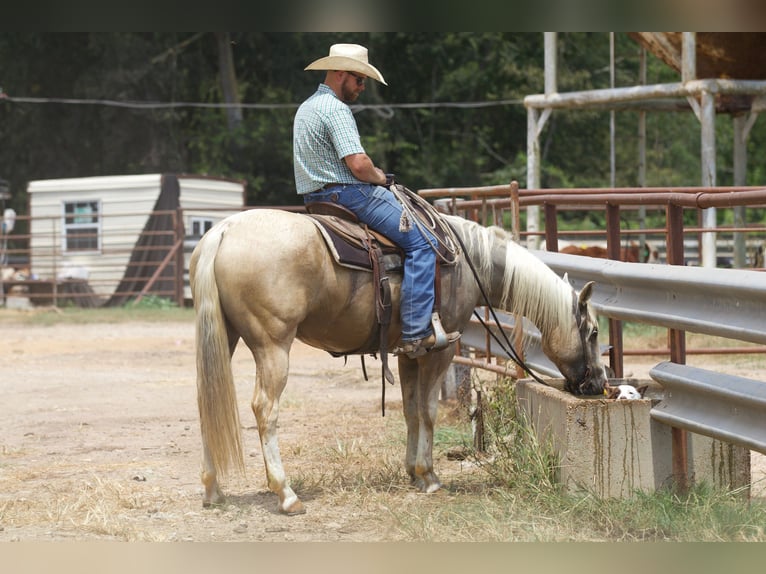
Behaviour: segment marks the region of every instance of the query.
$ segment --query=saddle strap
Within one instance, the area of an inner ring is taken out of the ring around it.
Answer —
[[[380,263],[382,251],[379,247],[370,245],[369,250],[370,258],[373,270],[373,280],[376,287],[375,303],[377,320],[379,327],[379,345],[382,367],[382,415],[385,416],[385,385],[386,381],[393,385],[395,381],[394,377],[388,366],[388,329],[390,324],[392,312],[391,292],[389,278],[381,268]]]
[[[435,265],[434,286],[434,304],[433,311],[440,313],[441,307],[441,266],[438,257]]]

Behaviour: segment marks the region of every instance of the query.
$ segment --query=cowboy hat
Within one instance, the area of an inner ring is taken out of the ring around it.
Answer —
[[[363,46],[356,44],[341,44],[332,44],[328,56],[318,59],[307,66],[304,70],[334,70],[356,72],[376,80],[385,85],[387,85],[380,71],[368,62],[368,50]]]

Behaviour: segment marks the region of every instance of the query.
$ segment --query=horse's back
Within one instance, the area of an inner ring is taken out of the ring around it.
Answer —
[[[217,263],[223,270],[235,271],[237,266],[233,261],[240,262],[239,267],[250,265],[262,266],[281,262],[283,258],[304,253],[307,257],[319,254],[316,248],[321,247],[319,235],[311,222],[303,215],[276,209],[254,209],[241,212],[225,218],[210,230],[209,234],[219,229],[222,236],[216,259]],[[308,254],[306,250],[315,250]]]
[[[214,273],[222,308],[231,325],[243,336],[246,332],[266,334],[277,339],[288,338],[301,331],[318,327],[325,331],[328,323],[334,320],[334,310],[349,299],[349,293],[356,288],[353,272],[335,264],[319,231],[307,216],[282,210],[258,209],[238,213],[223,220],[208,232],[213,243],[219,237],[220,241],[215,254]]]

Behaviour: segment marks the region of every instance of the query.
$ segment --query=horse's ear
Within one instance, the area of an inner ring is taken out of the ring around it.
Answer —
[[[568,277],[568,273],[566,271],[563,276],[563,281],[568,284],[571,285],[571,284]]]
[[[584,305],[590,300],[592,293],[593,287],[596,283],[594,281],[590,281],[586,283],[580,292],[579,297],[579,304]]]

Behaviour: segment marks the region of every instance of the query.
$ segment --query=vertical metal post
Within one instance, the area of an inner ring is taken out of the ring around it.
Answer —
[[[558,252],[558,240],[557,217],[557,205],[550,203],[544,203],[545,221],[545,228],[546,250],[550,252]]]
[[[646,110],[639,110],[638,125],[638,187],[646,187]],[[640,59],[639,68],[640,84],[645,87],[647,78],[646,51],[643,47],[640,50]],[[642,205],[638,207],[639,226],[642,230],[646,228],[646,206]],[[646,235],[642,233],[639,236],[639,244],[642,248],[646,241]]]
[[[531,190],[540,188],[540,149],[537,131],[538,117],[539,115],[537,109],[529,107],[527,111],[527,189]],[[530,205],[527,209],[527,230],[529,234],[527,238],[527,246],[532,249],[539,247],[539,237],[536,235],[539,230],[539,206],[535,205]]]
[[[174,235],[174,241],[178,246],[175,257],[175,299],[179,307],[184,307],[184,293],[185,255],[184,251],[185,229],[183,218],[183,210],[180,206],[175,210]]]
[[[540,173],[540,157],[539,134],[541,128],[540,121],[540,115],[537,109],[528,107],[527,115],[527,189],[540,189],[541,184]],[[544,32],[544,66],[545,94],[549,95],[557,92],[557,32]],[[539,238],[537,234],[539,230],[540,216],[539,206],[531,205],[527,207],[527,230],[529,234],[527,238],[527,247],[534,249],[539,248]],[[544,115],[543,122],[547,119],[547,115]]]
[[[667,231],[667,263],[671,265],[683,265],[684,256],[683,239],[683,207],[668,204],[666,221]],[[676,488],[683,493],[689,489],[688,464],[688,443],[687,432],[682,429],[673,427],[671,431],[672,463],[673,474]],[[685,332],[673,329],[669,329],[668,333],[671,361],[680,364],[685,364],[686,351],[685,338]]]
[[[696,32],[682,32],[682,80],[684,83],[696,79]]]
[[[514,180],[510,182],[510,195],[511,217],[511,223],[512,237],[517,243],[520,242],[520,203],[518,182]]]
[[[610,112],[610,187],[613,188],[616,186],[616,163],[615,140],[616,138],[615,111],[613,108]],[[615,86],[615,37],[614,32],[609,32],[610,56],[610,61],[609,65],[610,73],[610,88],[613,90]]]
[[[702,187],[716,187],[715,114],[715,95],[707,91],[703,91],[701,98],[701,139]],[[704,231],[702,238],[702,254],[701,263],[703,267],[713,268],[717,266],[716,235],[714,231]],[[702,211],[703,220],[702,225],[705,230],[713,230],[717,227],[716,218],[716,208],[707,208]]]
[[[733,115],[733,172],[733,185],[742,186],[746,185],[747,165],[747,116],[743,114]],[[746,235],[742,232],[734,232],[734,268],[743,268],[747,266],[746,245]],[[746,222],[746,206],[734,206],[734,227],[744,227]]]
[[[614,373],[615,377],[620,378],[624,376],[622,321],[611,318],[609,319],[610,361],[610,365]],[[616,260],[620,260],[620,209],[618,205],[607,204],[606,213],[607,255],[609,259]]]
[[[512,216],[512,237],[518,244],[520,241],[520,206],[518,182],[514,180],[510,184]],[[523,338],[523,316],[518,313],[514,315],[515,326],[514,333],[514,344],[522,359],[524,359]],[[517,364],[515,370],[517,379],[521,379],[526,375],[521,365]]]

